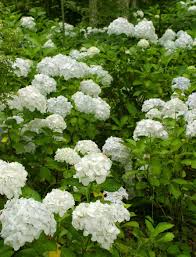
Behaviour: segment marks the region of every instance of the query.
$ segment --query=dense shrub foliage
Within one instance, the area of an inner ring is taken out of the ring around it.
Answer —
[[[98,27],[87,25],[89,12],[86,0],[77,5],[75,1],[65,1],[65,22],[72,22],[75,26],[63,22],[59,18],[62,6],[59,1],[48,1],[46,5],[39,1],[32,2],[18,1],[9,4],[3,1],[0,5],[0,71],[1,77],[0,96],[0,210],[1,237],[0,244],[0,256],[5,257],[83,257],[101,256],[122,257],[194,257],[195,249],[194,241],[196,220],[195,194],[196,144],[196,102],[195,33],[194,29],[196,8],[194,1],[169,1],[167,6],[162,0],[158,3],[141,1],[142,10],[135,7],[120,15],[119,7],[108,17],[109,9],[112,5],[110,0],[107,5],[100,1],[97,11]]]

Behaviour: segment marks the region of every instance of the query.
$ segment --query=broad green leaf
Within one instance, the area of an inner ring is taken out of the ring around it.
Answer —
[[[139,228],[139,223],[135,221],[129,221],[131,222],[126,222],[128,223],[124,224],[124,227],[132,227]]]
[[[145,223],[147,228],[151,235],[154,231],[154,228],[152,222],[147,219],[145,219]]]
[[[172,195],[177,199],[180,197],[181,193],[181,192],[178,185],[174,184],[170,184],[169,186],[169,190]]]
[[[38,192],[34,190],[28,186],[24,186],[26,187],[22,188],[22,196],[26,198],[32,198],[38,201],[41,201],[41,198]]]
[[[156,242],[158,243],[162,243],[172,241],[174,237],[174,234],[170,232],[166,232],[168,233],[164,233],[162,237],[161,235],[161,239],[160,237]]]
[[[153,237],[155,237],[161,233],[173,227],[174,225],[169,223],[163,222],[161,223],[159,223],[155,228],[153,233],[152,234]]]

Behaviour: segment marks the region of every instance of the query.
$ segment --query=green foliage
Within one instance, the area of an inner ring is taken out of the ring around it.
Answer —
[[[89,65],[94,64],[103,66],[113,77],[113,83],[109,86],[102,86],[101,96],[111,107],[111,118],[104,122],[96,120],[92,115],[81,113],[73,109],[70,116],[66,117],[67,128],[62,135],[52,132],[48,129],[43,129],[41,134],[28,131],[24,132],[23,136],[29,137],[36,146],[35,153],[23,153],[27,143],[21,135],[21,129],[26,123],[35,118],[46,118],[41,113],[24,110],[22,114],[25,121],[18,125],[14,119],[7,120],[6,118],[19,113],[6,109],[0,113],[0,120],[2,128],[0,145],[1,159],[12,162],[17,161],[23,164],[28,172],[28,182],[22,190],[22,197],[29,198],[41,201],[52,188],[61,188],[72,193],[77,205],[81,202],[103,200],[103,191],[115,192],[123,185],[129,193],[129,199],[124,206],[130,211],[131,220],[119,227],[121,233],[110,250],[101,249],[98,244],[90,240],[90,236],[84,237],[81,231],[76,231],[71,224],[71,211],[67,212],[62,218],[56,217],[58,228],[53,238],[41,235],[39,239],[22,247],[19,251],[15,252],[0,240],[0,257],[48,257],[48,252],[52,252],[59,248],[61,253],[60,257],[122,257],[189,257],[194,255],[193,243],[194,227],[196,223],[195,190],[196,186],[195,173],[196,166],[195,139],[190,140],[185,135],[185,123],[180,118],[177,122],[166,118],[163,122],[171,133],[167,140],[143,138],[137,142],[132,139],[133,131],[138,120],[144,118],[141,107],[145,99],[160,98],[167,101],[171,95],[171,82],[174,77],[185,76],[191,80],[192,86],[191,90],[195,91],[195,49],[179,49],[170,55],[159,45],[153,45],[145,51],[138,47],[136,38],[128,38],[124,35],[118,36],[101,33],[93,34],[85,38],[80,29],[88,23],[88,1],[65,1],[65,14],[66,22],[80,25],[75,28],[76,37],[65,36],[65,44],[62,43],[62,33],[55,32],[51,27],[56,26],[61,19],[60,8],[60,1],[26,1],[18,0],[0,5],[0,74],[1,79],[0,92],[2,102],[9,93],[13,93],[19,89],[30,84],[36,72],[36,64],[46,56],[53,56],[59,53],[69,54],[70,50],[85,47],[96,46],[101,50],[100,54],[84,61]],[[110,174],[104,183],[97,185],[94,181],[86,188],[74,177],[75,170],[64,163],[57,163],[54,159],[55,152],[58,148],[75,146],[78,140],[89,139],[95,141],[101,149],[106,139],[111,136],[115,136],[123,138],[131,152],[132,166],[129,170],[124,171],[122,166],[114,162]],[[149,5],[141,1],[137,7],[144,7],[145,16],[153,21],[160,36],[169,26],[176,31],[183,29],[188,31],[195,38],[193,28],[195,19],[176,1],[148,1]],[[117,2],[108,0],[106,5],[105,1],[98,1],[98,24],[103,26],[119,15],[120,11],[116,6]],[[34,64],[30,73],[27,78],[17,78],[12,70],[10,62],[19,57],[27,58],[33,60]],[[51,96],[65,95],[69,100],[79,88],[80,81],[76,78],[66,81],[61,78],[56,78],[58,91]],[[36,20],[36,31],[28,31],[19,27],[19,20],[24,15],[32,15]],[[41,48],[47,40],[49,33],[57,48],[47,49]],[[132,7],[129,11],[129,21],[136,23]],[[2,209],[6,201],[5,197],[0,196],[0,209]],[[54,136],[61,137],[61,141],[54,140]],[[92,76],[95,81],[100,85],[100,80]],[[161,16],[157,21],[156,14]]]

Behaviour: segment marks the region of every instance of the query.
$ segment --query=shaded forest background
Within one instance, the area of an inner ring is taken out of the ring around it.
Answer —
[[[45,12],[49,19],[61,18],[62,14],[62,6],[64,7],[65,21],[68,23],[75,25],[81,24],[86,25],[90,24],[92,26],[103,26],[109,23],[115,18],[120,16],[125,17],[131,18],[134,9],[150,9],[152,8],[161,14],[171,12],[172,5],[175,6],[177,0],[8,0],[10,1],[4,0],[2,2],[9,7],[12,6],[14,11],[18,11],[24,15],[28,15],[30,10],[37,11],[37,8]]]

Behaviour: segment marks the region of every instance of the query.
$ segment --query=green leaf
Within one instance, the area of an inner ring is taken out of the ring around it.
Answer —
[[[15,256],[18,257],[40,257],[38,253],[37,253],[35,249],[29,248],[27,249],[22,250],[18,252],[17,252]]]
[[[123,227],[130,227],[139,228],[139,223],[135,221],[129,221],[131,222],[127,222],[126,225],[125,223]]]
[[[159,243],[162,243],[172,241],[174,237],[174,234],[170,232],[166,232],[168,233],[164,233],[164,235],[155,242]]]
[[[174,225],[169,223],[163,222],[162,222],[158,224],[155,228],[153,233],[152,234],[153,237],[155,237],[166,230],[167,230],[173,227]]]
[[[151,235],[154,231],[153,223],[147,219],[145,219],[145,223],[147,228]]]
[[[76,257],[75,253],[69,248],[63,248],[65,247],[61,248],[61,257]]]
[[[14,252],[11,248],[11,247],[4,245],[4,242],[2,241],[0,241],[0,256],[5,257],[11,257],[12,256]]]
[[[26,187],[22,188],[22,196],[26,198],[32,198],[38,201],[41,201],[41,197],[38,192],[34,190],[28,186],[24,186]]]
[[[181,192],[178,185],[174,184],[170,184],[169,186],[169,190],[172,195],[177,199],[180,197],[181,193]]]
[[[154,174],[155,176],[160,174],[162,169],[162,166],[160,160],[154,159],[156,160],[152,160],[150,164],[150,170],[153,176]]]
[[[106,191],[113,192],[117,191],[121,186],[121,184],[122,183],[118,182],[112,178],[107,178],[105,182],[100,185],[101,188]]]

